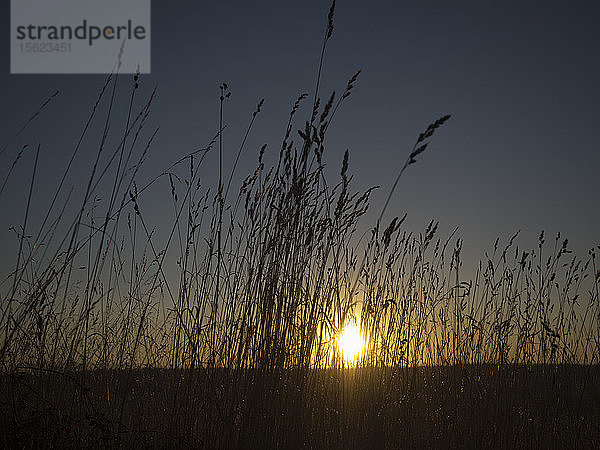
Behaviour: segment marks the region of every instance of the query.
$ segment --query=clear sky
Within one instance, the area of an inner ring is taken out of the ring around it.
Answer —
[[[535,246],[539,229],[551,234],[561,230],[583,257],[588,247],[599,243],[600,217],[600,3],[596,1],[339,1],[336,8],[333,37],[327,49],[321,96],[327,97],[333,88],[340,94],[356,69],[363,71],[351,96],[336,117],[327,142],[325,160],[333,173],[338,174],[344,149],[350,150],[350,171],[355,174],[356,188],[382,185],[373,198],[373,211],[379,210],[398,170],[419,133],[432,121],[447,113],[454,117],[434,137],[429,149],[402,179],[386,218],[408,212],[407,228],[418,232],[435,218],[446,235],[458,225],[469,257],[481,257],[498,236],[507,240],[517,229],[523,232],[522,246]],[[227,173],[256,103],[264,97],[265,103],[240,164],[239,174],[253,170],[260,145],[268,143],[271,161],[279,148],[291,106],[300,93],[313,91],[321,42],[329,5],[329,1],[216,1],[172,2],[152,1],[152,73],[142,77],[142,90],[146,95],[158,84],[158,96],[152,112],[151,126],[161,126],[146,168],[149,177],[191,150],[205,145],[218,130],[218,85],[227,81],[232,93],[225,110],[225,164]],[[57,183],[105,77],[100,75],[10,75],[8,31],[0,41],[0,81],[1,97],[0,145],[4,145],[44,99],[57,89],[61,92],[44,113],[0,159],[2,181],[21,145],[41,143],[40,172],[31,207],[41,210]],[[1,218],[2,274],[11,266],[15,239],[7,228],[21,223],[34,153],[25,154],[0,202]],[[1,28],[9,30],[9,2],[4,0],[0,17]],[[91,143],[75,168],[89,168],[93,147]],[[203,166],[209,181],[216,171],[215,154]],[[78,188],[82,182],[76,172],[68,181]],[[128,103],[124,84],[122,104]],[[162,211],[153,211],[159,224]]]

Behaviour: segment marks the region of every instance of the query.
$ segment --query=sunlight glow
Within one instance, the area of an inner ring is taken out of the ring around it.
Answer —
[[[338,347],[342,354],[342,358],[348,362],[352,362],[358,358],[364,350],[365,346],[365,341],[361,334],[360,329],[357,325],[347,325],[342,331],[338,339]]]

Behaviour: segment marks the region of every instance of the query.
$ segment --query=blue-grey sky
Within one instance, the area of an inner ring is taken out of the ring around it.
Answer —
[[[523,230],[522,246],[534,246],[538,230],[561,231],[581,254],[599,241],[600,209],[597,202],[600,191],[600,3],[593,1],[443,1],[397,2],[339,0],[336,7],[333,36],[327,50],[320,95],[327,97],[333,88],[340,94],[353,73],[362,68],[362,73],[350,98],[337,115],[327,142],[325,160],[333,173],[337,175],[344,150],[350,150],[350,171],[355,174],[355,187],[383,186],[373,197],[373,211],[378,211],[402,163],[419,133],[432,121],[447,113],[453,118],[435,135],[429,148],[401,181],[386,217],[408,213],[407,228],[418,231],[435,218],[445,234],[458,225],[467,255],[479,258],[498,236],[507,240],[516,230]],[[321,41],[329,7],[329,1],[218,1],[174,2],[152,1],[152,74],[141,77],[143,95],[159,85],[149,125],[161,126],[145,171],[157,173],[186,153],[207,143],[218,129],[218,86],[225,80],[233,93],[225,108],[225,165],[228,172],[256,103],[264,97],[265,103],[240,164],[239,174],[253,169],[260,146],[268,142],[272,157],[278,151],[291,106],[301,92],[313,93]],[[60,95],[0,159],[2,180],[22,144],[41,145],[40,168],[32,208],[43,209],[77,140],[105,76],[97,75],[10,75],[9,34],[0,39],[0,84],[2,104],[0,142],[3,146],[46,97],[58,88]],[[16,241],[7,227],[21,224],[34,152],[25,153],[0,201],[2,211],[0,244],[10,254]],[[9,30],[9,2],[5,0],[0,20],[3,29]],[[92,145],[86,154],[75,163],[78,170],[90,167]],[[215,154],[205,164],[206,180],[215,174]],[[119,102],[126,105],[129,78],[125,77]],[[77,172],[67,182],[81,187]],[[154,211],[159,223],[162,211]]]

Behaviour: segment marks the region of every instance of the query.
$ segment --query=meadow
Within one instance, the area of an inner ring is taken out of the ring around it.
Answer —
[[[442,236],[436,221],[416,233],[403,227],[405,215],[396,217],[388,206],[401,178],[453,120],[446,114],[417,132],[393,185],[382,187],[388,198],[372,223],[364,223],[375,188],[355,191],[349,153],[340,161],[327,164],[326,137],[337,112],[359,81],[360,71],[350,78],[341,93],[320,97],[319,84],[327,43],[333,34],[333,5],[326,24],[314,93],[301,95],[293,104],[279,144],[249,149],[245,138],[233,155],[224,153],[222,135],[226,122],[222,109],[230,97],[228,84],[220,85],[220,123],[213,140],[176,161],[158,174],[148,175],[144,166],[157,131],[146,127],[156,93],[140,96],[141,76],[108,75],[65,169],[56,175],[58,184],[49,204],[39,205],[35,200],[38,155],[32,157],[31,182],[23,200],[25,217],[16,221],[13,231],[18,243],[13,272],[2,275],[0,315],[0,443],[6,448],[80,447],[309,448],[591,448],[600,441],[600,271],[597,245],[583,257],[573,254],[565,237],[540,234],[537,242],[521,244],[518,233],[505,242],[497,239],[468,278],[463,272],[462,239],[456,232]],[[87,133],[97,123],[102,131],[90,160],[88,182],[73,192],[69,183],[74,159],[80,156]],[[0,200],[24,154],[40,154],[36,146],[14,148],[13,143],[52,105],[52,95],[0,152],[13,155],[0,190]],[[349,358],[339,344],[344,329],[354,324],[360,329],[361,349]],[[163,209],[171,221],[158,227],[147,219],[146,205],[166,197]],[[204,184],[207,156],[219,154],[216,185]],[[241,175],[236,170],[241,153],[256,153],[256,169]],[[124,102],[127,113],[118,127],[111,115],[116,102]],[[249,118],[247,138],[264,105],[261,100]],[[338,166],[335,178],[326,167]]]

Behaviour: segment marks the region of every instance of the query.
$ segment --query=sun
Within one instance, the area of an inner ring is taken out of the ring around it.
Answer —
[[[364,350],[365,346],[365,341],[361,334],[360,329],[357,325],[347,325],[342,331],[338,339],[338,347],[344,359],[349,362],[356,360]]]

